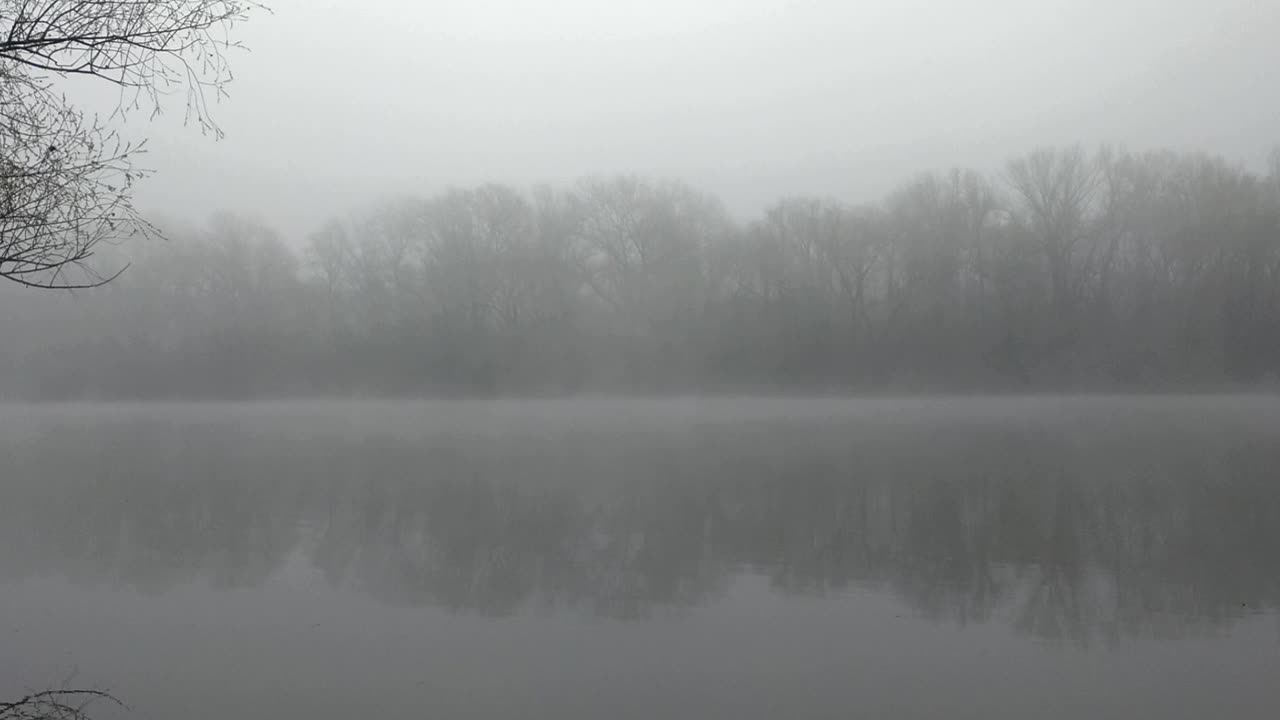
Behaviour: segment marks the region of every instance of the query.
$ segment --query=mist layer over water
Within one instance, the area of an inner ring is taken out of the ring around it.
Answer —
[[[821,400],[790,399],[50,406],[7,406],[0,419],[0,693],[57,683],[73,671],[78,682],[110,688],[134,707],[134,717],[850,717],[1201,717],[1229,709],[1233,717],[1271,717],[1280,665],[1280,485],[1280,401],[1255,398],[1044,398],[1011,399]]]

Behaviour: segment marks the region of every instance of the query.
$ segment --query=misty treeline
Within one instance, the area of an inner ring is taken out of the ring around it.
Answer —
[[[127,271],[108,286],[54,298],[7,287],[1,321],[0,373],[6,394],[45,397],[214,395],[525,393],[605,390],[670,391],[762,387],[879,389],[1217,387],[1273,382],[1280,373],[1280,152],[1262,175],[1203,154],[1075,148],[1030,151],[991,175],[961,170],[918,176],[877,204],[855,205],[814,197],[783,198],[750,223],[735,223],[717,198],[680,183],[632,177],[588,178],[566,188],[539,187],[527,192],[496,184],[395,200],[325,222],[297,248],[259,222],[224,213],[199,229],[168,229],[170,239],[123,246],[101,262],[131,263]]]

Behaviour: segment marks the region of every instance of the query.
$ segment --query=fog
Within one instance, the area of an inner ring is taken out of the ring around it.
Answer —
[[[1015,3],[625,2],[348,3],[283,1],[228,28],[239,46],[219,55],[192,117],[170,77],[155,100],[107,117],[105,131],[148,144],[121,179],[89,174],[78,202],[106,197],[113,205],[45,209],[77,227],[68,251],[49,256],[37,224],[6,216],[21,253],[0,257],[3,276],[29,282],[88,267],[90,284],[125,271],[107,286],[54,296],[5,284],[0,322],[0,397],[23,399],[345,396],[531,395],[612,392],[1240,391],[1275,386],[1280,375],[1280,153],[1274,146],[1280,103],[1265,74],[1279,63],[1280,5],[1254,2]],[[91,111],[120,108],[117,83],[69,72],[58,84]],[[23,151],[36,163],[47,147],[35,141]]]
[[[1274,718],[1280,620],[1280,498],[1273,478],[1280,451],[1280,407],[1272,399],[1042,398],[1004,399],[720,399],[80,405],[0,408],[0,608],[0,694],[73,678],[125,697],[137,718],[410,716],[422,712],[471,717],[840,717],[864,707],[891,717],[1103,717],[1200,718],[1228,705],[1234,718]]]
[[[439,718],[1277,718],[1280,708],[1280,246],[1280,3],[1242,0],[854,1],[821,0],[465,1],[211,0],[0,0],[0,720]]]
[[[298,243],[334,208],[360,208],[392,193],[432,194],[454,184],[566,182],[588,174],[634,173],[682,180],[720,196],[739,221],[756,215],[777,197],[794,194],[830,195],[852,202],[874,202],[913,173],[958,166],[997,171],[1007,157],[1044,145],[1111,143],[1135,149],[1203,150],[1260,170],[1280,119],[1280,98],[1271,88],[1270,68],[1280,65],[1280,5],[1242,0],[1207,3],[1194,0],[898,2],[723,0],[621,2],[481,0],[466,2],[275,0],[272,15],[259,15],[234,31],[252,51],[233,56],[236,79],[215,113],[227,136],[221,143],[201,142],[182,126],[178,108],[158,123],[129,130],[153,137],[146,163],[160,171],[138,191],[141,207],[195,221],[221,210],[250,214],[279,229],[289,243]]]
[[[127,270],[107,285],[55,296],[42,289],[3,288],[8,315],[0,319],[0,392],[14,399],[261,398],[320,396],[560,395],[577,393],[1046,391],[1233,391],[1277,388],[1280,371],[1280,153],[1263,175],[1203,153],[1087,151],[1077,146],[1035,150],[1009,159],[999,174],[960,170],[916,175],[876,204],[854,205],[823,197],[785,196],[748,223],[734,222],[721,199],[684,183],[624,175],[525,189],[493,183],[395,199],[323,219],[300,250],[263,222],[223,212],[200,226],[168,225],[166,242],[147,238],[96,252],[96,264]]]

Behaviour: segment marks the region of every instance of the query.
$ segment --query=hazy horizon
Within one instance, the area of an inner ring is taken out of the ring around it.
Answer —
[[[146,213],[198,222],[217,210],[232,210],[274,225],[295,247],[328,216],[355,211],[388,196],[425,194],[490,181],[519,185],[628,173],[681,180],[719,196],[738,221],[757,214],[777,197],[798,194],[829,196],[854,203],[875,201],[917,173],[957,166],[992,172],[1003,159],[1036,146],[1073,144],[1207,151],[1255,170],[1279,139],[1280,94],[1266,91],[1268,69],[1280,65],[1280,4],[1253,2],[1050,2],[1031,5],[1003,0],[948,4],[663,0],[597,4],[572,0],[534,5],[496,0],[451,4],[371,0],[358,8],[332,1],[272,0],[272,14],[260,13],[235,32],[249,50],[231,55],[236,78],[214,115],[227,136],[216,142],[183,125],[180,98],[171,98],[161,119],[131,117],[124,134],[151,140],[142,164],[157,173],[138,188],[137,205]],[[93,87],[98,107],[109,109],[113,91]],[[348,37],[352,49],[334,51]]]

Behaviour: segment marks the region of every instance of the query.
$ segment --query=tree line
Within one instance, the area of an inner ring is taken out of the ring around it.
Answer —
[[[525,192],[499,183],[392,200],[325,222],[299,246],[252,219],[220,213],[201,228],[167,229],[170,240],[133,242],[98,256],[104,275],[130,264],[114,283],[57,298],[6,287],[0,386],[7,395],[42,397],[511,393],[789,389],[944,389],[1215,388],[1273,382],[1280,374],[1280,151],[1261,174],[1207,154],[1067,147],[1027,152],[991,175],[960,169],[917,176],[874,205],[803,196],[782,198],[751,222],[735,222],[718,198],[679,182],[630,176],[586,178],[568,187],[539,186]]]

